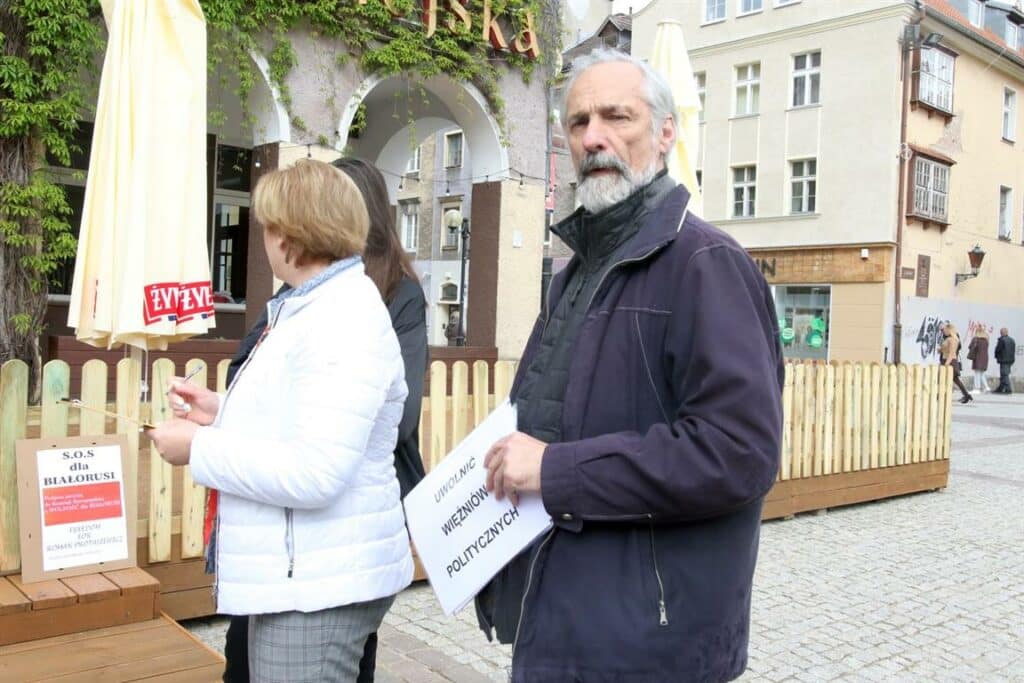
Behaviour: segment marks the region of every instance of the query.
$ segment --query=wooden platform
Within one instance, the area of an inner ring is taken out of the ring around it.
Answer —
[[[156,579],[141,569],[132,568],[23,585],[20,574],[0,578],[0,646],[35,640],[91,629],[151,620],[159,614],[159,585]],[[19,680],[5,678],[0,675],[0,680]]]
[[[155,619],[119,626],[87,631],[0,647],[0,680],[22,683],[45,681],[56,683],[80,683],[91,682],[116,683],[144,680],[148,683],[210,683],[221,680],[224,667],[223,658],[194,637],[165,614]]]
[[[945,459],[904,465],[776,482],[766,498],[762,519],[771,519],[787,517],[798,513],[819,510],[872,501],[905,494],[945,488],[948,484],[949,460]]]

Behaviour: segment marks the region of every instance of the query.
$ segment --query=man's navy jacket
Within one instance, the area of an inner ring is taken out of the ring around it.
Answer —
[[[493,623],[501,640],[515,639],[512,680],[524,682],[603,681],[724,681],[737,677],[746,667],[752,578],[757,554],[762,503],[776,476],[781,443],[783,362],[773,299],[768,285],[748,254],[729,236],[685,211],[688,192],[679,186],[644,217],[642,226],[591,302],[569,370],[562,411],[562,441],[548,445],[542,463],[542,501],[556,523],[555,530],[512,563],[478,598],[478,613],[488,634]],[[542,313],[526,347],[512,397],[533,357],[546,320]],[[550,302],[558,302],[576,259],[552,280]]]

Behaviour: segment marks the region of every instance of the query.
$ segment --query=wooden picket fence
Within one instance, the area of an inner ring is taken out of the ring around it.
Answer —
[[[765,518],[945,486],[948,469],[952,377],[949,368],[868,364],[788,363],[783,397],[785,418],[779,479],[766,501]],[[139,434],[137,420],[159,422],[171,416],[164,388],[169,378],[189,372],[203,361],[194,359],[179,369],[168,358],[155,361],[149,374],[150,400],[140,404],[141,365],[128,357],[115,364],[116,396],[107,395],[109,365],[97,359],[83,365],[80,387],[72,387],[67,363],[51,360],[44,368],[41,406],[27,406],[28,366],[17,360],[0,366],[0,575],[15,573],[20,567],[16,490],[15,442],[19,439],[119,433],[127,435],[134,471],[125,474],[138,482],[138,563],[162,583],[162,608],[177,619],[213,613],[210,578],[203,570],[203,518],[206,490],[192,481],[188,467],[170,467]],[[428,472],[508,395],[517,363],[501,360],[490,366],[483,360],[470,366],[461,361],[453,363],[450,395],[446,364],[434,361],[430,368],[430,392],[423,400],[420,428],[421,452]],[[80,398],[87,407],[111,411],[124,417],[116,419],[58,402],[65,397]],[[216,366],[216,386],[223,392],[228,360]],[[203,367],[193,381],[205,385],[207,369]]]

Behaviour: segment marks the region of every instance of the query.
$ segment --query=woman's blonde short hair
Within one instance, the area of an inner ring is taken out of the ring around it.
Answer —
[[[311,260],[333,261],[362,253],[365,247],[369,226],[368,214],[362,195],[355,184],[346,174],[329,164],[314,160],[301,160],[291,167],[268,172],[259,179],[253,194],[253,208],[256,218],[264,228],[284,237],[289,246],[289,253],[299,264]]]

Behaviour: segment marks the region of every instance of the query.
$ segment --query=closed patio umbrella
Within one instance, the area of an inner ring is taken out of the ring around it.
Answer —
[[[206,332],[214,323],[206,232],[206,25],[198,0],[101,0],[109,36],[101,80],[68,320],[79,340],[106,349],[125,344],[142,349],[166,349],[168,343]]]
[[[669,174],[676,180],[686,186],[692,195],[688,209],[697,216],[703,216],[703,202],[696,174],[701,104],[685,43],[682,25],[676,21],[662,21],[657,25],[650,65],[665,77],[671,87],[675,102],[678,124],[677,137],[667,162]]]

